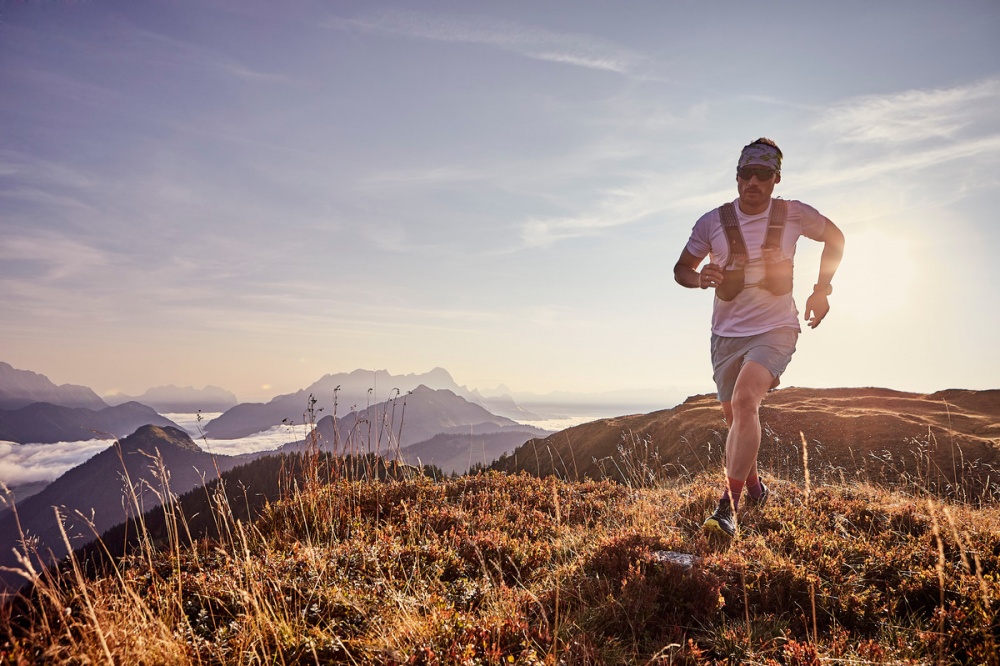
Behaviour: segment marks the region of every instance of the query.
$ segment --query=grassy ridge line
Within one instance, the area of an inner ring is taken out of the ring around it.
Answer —
[[[392,481],[306,480],[250,523],[234,518],[224,491],[215,492],[213,510],[219,538],[187,542],[183,517],[169,516],[174,527],[162,549],[140,548],[109,575],[91,583],[70,575],[40,579],[30,605],[8,605],[0,618],[2,663],[146,663],[150,664],[383,663],[787,663],[996,663],[998,600],[1000,596],[1000,511],[995,506],[975,507],[859,483],[806,488],[774,478],[772,503],[740,515],[740,535],[731,545],[707,541],[699,525],[716,500],[711,475],[694,475],[654,487],[492,473],[442,481],[417,478]],[[691,568],[658,561],[657,551],[687,552],[696,559]]]
[[[918,490],[963,503],[1000,503],[1000,391],[948,391],[927,395],[879,389],[812,389],[788,388],[769,393],[760,411],[763,439],[759,456],[761,467],[785,478],[802,478],[802,437],[807,440],[813,476],[839,483],[858,481]],[[715,395],[693,396],[676,407],[647,414],[628,415],[581,424],[542,439],[533,439],[493,463],[489,468],[510,473],[523,471],[540,476],[552,474],[571,480],[610,478],[631,484],[636,472],[662,480],[722,467],[727,429]]]

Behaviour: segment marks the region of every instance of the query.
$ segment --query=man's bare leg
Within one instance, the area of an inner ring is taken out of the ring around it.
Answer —
[[[752,488],[759,480],[759,476],[756,458],[755,458],[753,467],[745,480],[747,488]],[[731,427],[733,423],[733,416],[732,401],[721,402],[721,404],[724,414],[724,419],[727,425]]]
[[[723,403],[723,411],[730,426],[726,444],[726,463],[727,485],[734,509],[738,506],[740,494],[747,479],[757,479],[757,458],[761,441],[761,429],[759,415],[759,407],[767,392],[775,381],[769,370],[762,365],[753,361],[747,361],[743,366],[738,377],[731,402]]]

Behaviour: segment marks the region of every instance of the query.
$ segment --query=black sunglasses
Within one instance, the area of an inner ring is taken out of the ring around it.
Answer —
[[[744,180],[749,180],[756,175],[757,181],[767,181],[774,177],[776,173],[776,170],[766,167],[761,167],[748,166],[738,168],[737,173],[738,177]]]

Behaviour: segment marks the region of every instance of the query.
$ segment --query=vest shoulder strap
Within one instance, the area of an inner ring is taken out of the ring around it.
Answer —
[[[719,208],[720,217],[724,231],[727,236],[729,255],[726,266],[733,264],[740,266],[744,265],[748,260],[748,254],[745,242],[742,235],[734,205],[731,203],[726,203]]]
[[[782,236],[787,216],[787,201],[780,199],[774,199],[771,203],[771,210],[769,216],[768,228],[763,246],[764,249],[775,249],[780,248]]]

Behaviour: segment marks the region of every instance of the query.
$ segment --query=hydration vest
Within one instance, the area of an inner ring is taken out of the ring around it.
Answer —
[[[754,286],[766,289],[774,295],[783,295],[791,292],[793,280],[793,264],[791,259],[785,259],[781,250],[781,242],[787,215],[787,201],[780,199],[772,199],[766,235],[762,249],[765,266],[765,277],[756,284],[745,285],[745,265],[749,262],[749,257],[739,224],[735,206],[731,203],[724,204],[719,210],[723,228],[727,237],[729,250],[727,262],[723,268],[724,280],[716,289],[716,294],[722,301],[731,301],[742,292],[744,288]]]

